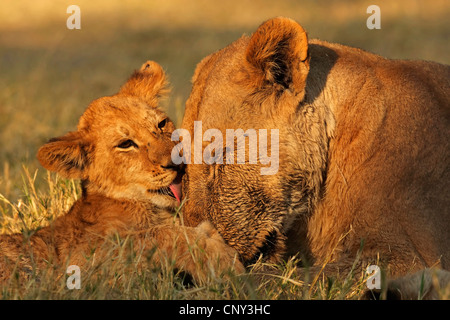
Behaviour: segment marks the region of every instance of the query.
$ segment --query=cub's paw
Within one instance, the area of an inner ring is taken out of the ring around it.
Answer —
[[[198,231],[198,237],[195,244],[198,250],[194,250],[195,253],[194,258],[196,266],[195,267],[195,272],[203,279],[209,275],[215,276],[223,276],[233,271],[238,274],[246,271],[239,259],[239,256],[236,250],[226,244],[218,232],[209,221],[204,221],[196,228]]]

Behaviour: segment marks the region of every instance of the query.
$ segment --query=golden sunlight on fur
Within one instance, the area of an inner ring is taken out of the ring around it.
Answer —
[[[99,259],[103,256],[108,237],[115,235],[132,238],[136,250],[146,250],[152,253],[155,262],[174,258],[176,268],[188,271],[198,282],[205,278],[209,268],[223,271],[231,267],[242,272],[242,265],[235,259],[236,251],[226,245],[218,233],[208,221],[196,227],[184,227],[175,213],[175,208],[181,201],[181,169],[171,162],[171,152],[174,145],[170,138],[175,126],[158,107],[158,98],[166,91],[167,85],[163,69],[156,62],[148,61],[130,77],[117,94],[92,101],[80,119],[76,131],[52,139],[38,150],[38,158],[42,166],[67,178],[80,179],[82,184],[82,197],[72,207],[68,213],[58,218],[49,226],[36,231],[30,236],[20,234],[4,235],[0,236],[0,282],[9,279],[14,271],[25,275],[32,273],[34,267],[44,268],[49,264],[74,264],[82,267],[93,253]]]
[[[424,61],[392,60],[359,49],[318,40],[309,40],[304,28],[290,18],[278,17],[265,22],[250,36],[244,36],[222,49],[204,58],[198,65],[192,79],[193,87],[187,103],[182,126],[193,134],[194,121],[202,121],[204,131],[214,128],[224,132],[228,129],[279,129],[279,171],[274,175],[261,176],[259,164],[231,165],[188,164],[183,181],[183,194],[188,199],[182,210],[186,224],[193,226],[207,219],[213,223],[228,244],[237,250],[245,263],[250,264],[262,256],[266,261],[277,262],[290,255],[298,255],[304,264],[329,274],[336,272],[346,273],[355,268],[359,270],[371,263],[378,263],[392,278],[430,267],[450,268],[450,172],[449,167],[450,107],[450,66]]]

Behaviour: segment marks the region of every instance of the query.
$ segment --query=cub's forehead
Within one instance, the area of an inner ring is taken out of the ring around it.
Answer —
[[[113,97],[103,97],[92,102],[81,117],[78,126],[78,130],[87,129],[98,129],[127,124],[129,126],[151,126],[158,123],[164,117],[164,113],[154,108],[150,107],[143,101],[134,97],[111,96]]]

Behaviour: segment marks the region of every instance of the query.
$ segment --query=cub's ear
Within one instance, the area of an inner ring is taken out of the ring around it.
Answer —
[[[120,88],[119,94],[129,95],[138,97],[145,101],[150,107],[156,107],[160,97],[168,92],[168,83],[164,71],[160,65],[153,61],[147,61],[142,65],[140,69],[135,71],[124,85]]]
[[[43,167],[51,171],[59,173],[62,177],[77,179],[83,179],[87,178],[86,173],[87,172],[86,168],[90,162],[90,158],[89,154],[92,149],[92,146],[82,138],[81,134],[78,132],[71,132],[61,137],[51,139],[38,150],[37,158]]]
[[[246,52],[246,59],[259,79],[258,86],[268,82],[271,84],[277,84],[290,89],[296,93],[303,92],[309,68],[308,45],[307,35],[303,28],[296,22],[288,18],[278,17],[263,23],[252,36],[249,42]]]

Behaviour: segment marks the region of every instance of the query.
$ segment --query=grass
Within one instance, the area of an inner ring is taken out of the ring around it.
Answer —
[[[51,266],[27,278],[13,277],[6,283],[0,285],[0,299],[208,299],[321,299],[358,299],[366,288],[363,275],[345,275],[341,278],[326,278],[322,275],[311,281],[306,281],[305,274],[297,268],[297,260],[293,258],[279,265],[270,265],[259,261],[249,268],[248,273],[238,275],[231,271],[225,275],[216,275],[212,269],[207,280],[200,284],[187,283],[183,274],[173,268],[173,261],[168,260],[161,265],[154,265],[150,257],[140,252],[132,254],[126,249],[131,245],[130,240],[113,237],[108,242],[108,257],[99,262],[92,257],[81,272],[81,289],[69,290],[66,284],[69,276],[66,272],[67,266]],[[53,174],[47,174],[46,188],[37,191],[35,186],[36,172],[31,174],[23,167],[23,191],[25,196],[15,204],[0,194],[0,230],[4,234],[21,232],[26,235],[36,229],[47,225],[62,213],[67,211],[80,194],[79,185],[72,180],[63,179]]]
[[[303,25],[311,37],[358,47],[390,58],[421,59],[450,63],[450,28],[448,22],[450,3],[446,0],[403,0],[378,3],[381,9],[381,30],[367,30],[366,25],[366,8],[374,2],[367,0],[343,1],[273,1],[265,0],[255,1],[235,0],[218,2],[205,0],[187,1],[178,0],[162,1],[119,0],[97,1],[80,0],[76,3],[81,7],[81,30],[67,30],[66,25],[68,2],[15,0],[3,3],[0,18],[0,232],[25,232],[47,224],[59,215],[65,213],[80,194],[77,182],[62,179],[41,169],[35,158],[36,151],[46,140],[75,129],[79,117],[92,100],[102,96],[114,94],[133,70],[149,59],[157,61],[166,69],[172,84],[172,93],[163,103],[164,108],[179,126],[184,112],[184,104],[190,92],[190,79],[198,62],[207,55],[225,46],[245,33],[250,35],[263,20],[280,15],[291,17]],[[169,266],[148,270],[136,270],[125,262],[122,266],[102,265],[100,270],[104,277],[98,278],[98,269],[84,273],[82,290],[66,290],[64,271],[52,270],[39,279],[20,280],[21,285],[12,284],[0,290],[4,299],[102,299],[106,298],[231,299],[326,299],[357,298],[366,286],[355,276],[334,279],[318,278],[313,286],[303,283],[292,261],[282,265],[272,266],[277,272],[261,281],[255,281],[263,270],[270,268],[259,263],[247,276],[233,275],[228,282],[212,277],[210,282],[201,286],[184,286],[181,275],[175,276]]]
[[[332,277],[328,277],[321,273],[313,277],[307,270],[298,268],[298,261],[295,257],[277,265],[257,261],[254,265],[250,266],[245,274],[236,274],[232,271],[220,275],[209,269],[208,279],[199,285],[188,281],[183,273],[174,269],[174,263],[169,259],[158,265],[154,264],[150,255],[127,249],[132,248],[132,242],[127,238],[110,237],[107,244],[108,255],[100,261],[96,260],[94,255],[88,258],[88,262],[81,271],[81,288],[70,290],[67,286],[67,281],[70,275],[66,271],[68,266],[51,265],[46,269],[32,274],[26,278],[18,276],[13,277],[6,283],[0,284],[0,299],[24,299],[28,300],[43,299],[59,300],[72,299],[94,300],[101,299],[126,299],[213,300],[217,299],[264,300],[325,300],[360,299],[366,291],[366,275],[353,271]],[[72,180],[63,179],[54,174],[47,173],[45,187],[37,190],[35,185],[37,172],[30,173],[25,166],[23,171],[23,192],[25,196],[17,202],[13,203],[0,194],[0,233],[22,233],[27,236],[34,230],[47,225],[60,215],[67,211],[80,195],[79,184]],[[450,286],[441,290],[440,295],[441,299],[450,299]],[[418,292],[419,299],[422,293]]]

